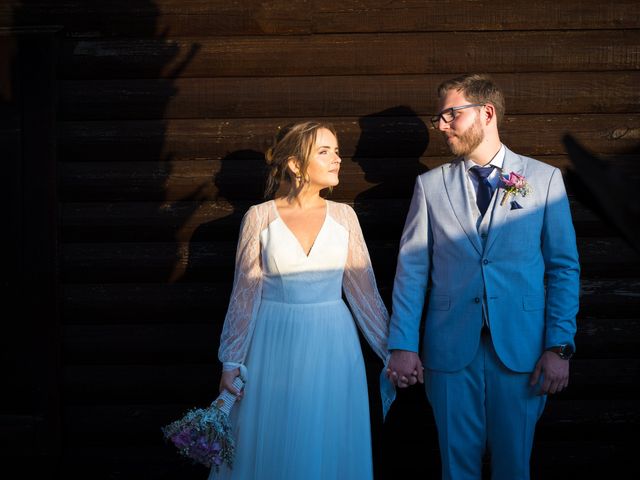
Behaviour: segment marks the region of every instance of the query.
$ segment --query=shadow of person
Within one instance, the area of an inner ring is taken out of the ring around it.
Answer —
[[[363,170],[366,187],[354,197],[354,206],[359,218],[371,257],[380,293],[389,311],[391,311],[391,296],[400,237],[412,195],[416,177],[428,169],[420,161],[429,144],[429,131],[422,119],[410,107],[400,105],[359,118],[360,132],[352,160]],[[375,478],[395,478],[396,471],[391,459],[404,458],[414,458],[402,452],[408,434],[405,430],[409,425],[422,424],[429,413],[423,387],[417,386],[398,392],[398,397],[387,417],[383,433],[379,387],[379,377],[382,365],[365,341],[361,340],[368,378]]]
[[[415,111],[406,106],[397,106],[359,118],[360,132],[352,160],[362,169],[367,186],[354,197],[354,207],[359,217],[365,238],[368,242],[380,288],[386,303],[390,307],[390,287],[392,286],[397,248],[417,176],[426,171],[427,167],[419,161],[429,145],[429,132],[425,124]],[[388,250],[379,250],[376,245],[376,240],[388,240],[395,243],[396,249],[392,256]],[[376,265],[378,254],[384,254],[387,263]],[[393,255],[393,265],[388,263]]]
[[[611,157],[605,160],[600,158],[586,149],[569,133],[562,138],[573,167],[567,174],[567,182],[571,187],[579,201],[599,215],[604,221],[613,226],[630,245],[640,254],[640,201],[636,193],[640,185],[640,177],[635,174],[635,170],[625,171],[624,165],[636,165],[640,156],[640,145],[629,155]]]
[[[184,258],[175,265],[184,265],[183,270],[174,270],[174,281],[182,283],[201,284],[215,285],[216,297],[214,310],[208,312],[212,326],[207,335],[210,340],[207,352],[218,352],[218,344],[231,292],[235,265],[235,252],[242,218],[251,205],[262,202],[266,172],[265,155],[259,151],[247,149],[230,152],[218,162],[214,162],[213,170],[207,182],[203,182],[200,189],[186,200],[196,205],[189,218],[185,219],[179,231],[180,253]],[[215,362],[216,371],[212,372],[214,378],[220,374],[220,364]]]
[[[174,279],[183,282],[201,281],[206,282],[229,280],[229,291],[234,268],[235,248],[242,218],[250,206],[263,201],[264,181],[266,174],[266,165],[263,153],[248,149],[229,153],[219,161],[219,168],[212,173],[210,179],[202,184],[201,188],[186,200],[197,203],[191,217],[185,220],[181,229],[180,240],[187,252],[184,259],[185,269]]]

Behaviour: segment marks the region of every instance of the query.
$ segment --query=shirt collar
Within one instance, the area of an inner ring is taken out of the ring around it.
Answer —
[[[489,163],[487,166],[491,165],[497,168],[502,169],[505,157],[506,151],[505,147],[502,143],[499,150]],[[471,160],[465,157],[464,162],[465,166],[465,170],[468,172],[473,166],[477,166],[477,164]]]

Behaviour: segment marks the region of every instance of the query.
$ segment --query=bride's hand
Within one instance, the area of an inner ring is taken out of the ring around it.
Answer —
[[[238,400],[242,399],[243,394],[244,390],[240,391],[232,385],[236,377],[240,376],[240,372],[239,368],[231,370],[222,372],[219,389],[220,393],[226,390],[235,395],[236,395]]]

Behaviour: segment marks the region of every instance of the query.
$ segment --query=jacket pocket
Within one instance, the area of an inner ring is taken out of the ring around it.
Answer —
[[[528,311],[532,311],[541,310],[545,308],[545,297],[542,295],[523,295],[523,310]]]
[[[429,309],[445,311],[450,309],[450,297],[446,295],[431,295],[429,299]]]

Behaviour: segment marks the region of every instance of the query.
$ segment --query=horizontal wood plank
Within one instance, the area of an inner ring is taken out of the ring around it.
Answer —
[[[198,364],[178,366],[164,365],[89,365],[66,366],[64,374],[64,387],[68,400],[67,405],[121,404],[126,405],[145,403],[173,403],[197,405],[207,405],[217,396],[220,370],[217,360],[207,364]],[[572,387],[562,394],[566,400],[581,399],[604,399],[613,400],[638,399],[640,395],[639,385],[640,377],[640,359],[623,359],[597,360],[577,359],[572,361]],[[607,394],[594,395],[594,389]]]
[[[126,283],[68,284],[62,286],[62,303],[65,314],[65,325],[92,325],[117,324],[124,325],[137,323],[146,325],[183,323],[188,324],[198,323],[208,325],[217,324],[219,329],[222,324],[230,296],[232,276],[228,276],[228,282],[156,284]],[[187,306],[189,314],[185,316]]]
[[[219,0],[158,0],[140,3],[123,0],[104,2],[91,2],[84,0],[71,0],[53,3],[45,0],[27,2],[8,1],[0,4],[0,27],[21,24],[64,24],[66,35],[80,37],[127,36],[162,36],[169,32],[175,36],[207,35],[249,35],[334,32],[408,32],[423,31],[526,30],[635,28],[640,11],[634,0],[622,0],[615,2],[586,2],[579,0],[568,0],[546,6],[542,11],[540,5],[522,0],[499,0],[492,2],[489,9],[483,2],[448,1],[445,9],[437,0],[392,2],[378,0],[364,2],[327,0],[298,2],[245,0],[239,3]]]
[[[101,466],[100,471],[92,477],[99,480],[107,479],[134,480],[146,477],[162,480],[200,480],[208,474],[206,468],[192,464],[178,455],[175,448],[169,444],[131,447],[130,445],[119,446],[117,442],[106,445],[74,445],[67,448],[63,470],[65,480],[85,480],[88,472],[97,465]],[[611,475],[631,478],[640,475],[640,469],[636,460],[637,455],[632,439],[622,438],[617,441],[562,441],[557,439],[535,443],[532,458],[532,478],[543,478],[547,480],[562,480],[566,478],[607,478]],[[380,458],[384,478],[419,478],[423,480],[437,480],[441,479],[437,438],[423,431],[409,440],[404,429],[388,439],[384,451],[374,452],[374,458]],[[420,458],[419,462],[406,462],[401,465],[391,460],[390,451],[414,454],[411,458]]]
[[[273,118],[237,120],[216,119],[155,121],[120,121],[62,122],[59,126],[58,157],[60,161],[140,161],[223,160],[241,158],[255,158],[269,146],[278,126],[285,126],[298,119]],[[585,114],[581,115],[522,115],[506,116],[501,129],[502,141],[514,151],[528,156],[563,155],[567,152],[561,138],[566,134],[572,134],[586,149],[599,154],[621,154],[637,152],[640,135],[640,115]],[[410,115],[402,117],[338,117],[326,119],[337,128],[342,155],[348,158],[395,158],[406,157],[418,159],[424,156],[446,157],[450,153],[440,133],[428,127],[429,118]]]
[[[225,118],[362,116],[399,116],[403,114],[431,115],[437,110],[436,88],[449,75],[327,76],[297,77],[183,78],[179,79],[64,81],[61,86],[60,119],[71,120]],[[564,72],[495,74],[494,79],[505,93],[507,111],[511,114],[636,113],[640,112],[640,94],[636,87],[640,82],[640,72]],[[318,101],[319,97],[332,101]]]
[[[317,10],[313,15],[315,30],[331,32],[376,32],[489,30],[569,29],[614,28],[637,28],[637,23],[632,19],[640,17],[640,10],[638,5],[629,0],[618,2],[565,1],[561,3],[534,3],[521,0],[512,1],[502,0],[487,2],[467,2],[456,0],[446,2],[414,0],[395,2],[380,0],[362,2],[333,0],[318,2],[315,6]]]
[[[178,362],[187,364],[208,362],[217,357],[221,327],[220,317],[212,317],[208,323],[188,323],[188,317],[184,323],[154,324],[145,323],[109,324],[75,324],[63,326],[63,354],[69,364],[174,364]],[[577,323],[578,329],[575,341],[577,346],[576,358],[640,358],[640,321],[636,318],[608,318],[580,317]]]
[[[217,324],[219,329],[223,322],[231,292],[232,271],[225,276],[220,275],[217,282],[201,283],[148,284],[134,283],[122,283],[67,284],[63,286],[62,302],[66,325],[121,325],[142,324],[146,325],[201,324]],[[597,278],[591,279],[582,277],[581,282],[581,292],[579,317],[579,329],[583,334],[583,340],[588,352],[592,345],[598,346],[599,322],[614,318],[616,322],[624,322],[637,317],[640,280],[632,278],[608,279]],[[393,270],[382,275],[376,270],[379,288],[389,309],[393,275]],[[615,335],[626,334],[625,323],[613,323],[610,329],[623,329]],[[607,329],[607,323],[603,323],[601,327]],[[635,342],[634,338],[630,337],[628,342]],[[189,314],[184,313],[187,306]]]
[[[64,2],[53,2],[45,0],[34,0],[20,4],[15,1],[3,2],[0,6],[0,26],[31,24],[52,24],[63,25],[65,34],[71,37],[108,37],[121,36],[164,37],[169,32],[173,35],[181,36],[204,35],[208,36],[227,35],[298,34],[311,32],[310,13],[305,3],[300,2],[244,0],[240,3],[216,0],[160,0],[137,2],[122,0],[110,0],[106,2],[95,2],[84,0],[68,0]]]
[[[159,38],[153,39],[130,38],[71,40],[63,42],[61,57],[61,79],[153,78],[247,76],[354,75],[459,73],[462,57],[465,71],[507,72],[598,71],[620,71],[640,69],[640,58],[637,53],[640,46],[640,30],[620,30],[576,31],[444,32],[422,33],[298,35],[286,37],[273,36],[239,37],[197,37],[178,39]]]
[[[192,201],[142,202],[123,201],[119,202],[76,202],[63,204],[61,212],[62,237],[66,243],[107,242],[208,241],[237,240],[242,217],[251,205],[263,201],[218,199],[214,200],[199,199]],[[403,193],[403,198],[382,198],[386,193],[375,186],[346,202],[355,208],[367,240],[378,239],[398,240],[408,209],[413,185],[409,185]],[[614,236],[618,233],[597,214],[574,197],[569,196],[574,225],[580,237]],[[343,196],[337,188],[329,198],[336,200]]]
[[[207,404],[196,405],[192,404],[166,405],[151,404],[135,405],[106,405],[100,404],[88,406],[81,405],[69,407],[66,412],[66,426],[72,444],[80,446],[86,441],[91,443],[102,440],[106,445],[118,435],[121,439],[120,444],[139,442],[144,438],[149,445],[160,445],[162,439],[158,437],[158,432],[161,427],[181,417],[188,409],[197,407],[204,408]],[[539,440],[552,440],[551,435],[561,431],[565,440],[572,438],[576,441],[590,441],[599,440],[605,442],[613,440],[625,430],[629,433],[640,426],[640,413],[634,400],[587,400],[559,401],[555,400],[548,402],[541,420],[536,428],[536,435]],[[429,431],[435,427],[431,416],[424,416],[425,421],[413,426]],[[99,424],[94,423],[96,418],[105,419]]]
[[[164,282],[179,278],[185,281],[207,281],[232,272],[234,267],[236,240],[214,242],[132,243],[88,243],[68,244],[62,245],[62,277],[66,283],[93,282]],[[619,237],[586,237],[577,240],[583,277],[599,275],[618,278],[636,275],[640,268],[640,256]],[[399,236],[392,240],[369,240],[368,245],[374,265],[384,277],[395,271]]]
[[[263,200],[264,188],[268,170],[264,160],[261,156],[255,159],[191,160],[168,162],[65,162],[59,164],[61,200],[65,202],[136,202],[151,201],[166,206],[171,203],[183,201],[193,201],[193,208],[204,202],[227,200],[232,203],[245,200],[257,203]],[[326,195],[336,201],[347,202],[374,196],[376,200],[410,198],[418,175],[451,161],[451,157],[395,158],[353,158],[343,157],[340,171],[340,184]],[[638,156],[620,156],[609,163],[623,176],[640,181],[637,166]],[[549,156],[538,156],[538,160],[561,169],[565,174],[572,166],[570,158],[566,156],[553,155]]]

